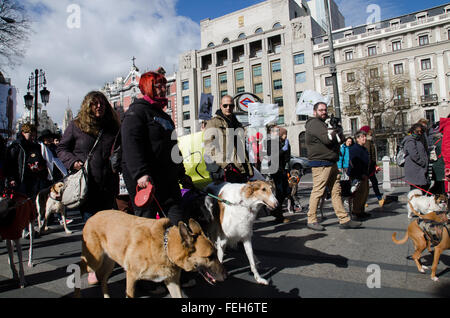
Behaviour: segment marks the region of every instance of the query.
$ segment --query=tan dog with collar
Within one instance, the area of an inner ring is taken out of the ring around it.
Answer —
[[[83,231],[82,250],[80,267],[81,275],[94,271],[101,285],[105,299],[109,297],[107,282],[116,262],[126,270],[126,297],[134,297],[135,291],[135,281],[140,280],[151,280],[157,282],[164,281],[172,298],[181,298],[180,279],[181,270],[190,271],[198,271],[209,284],[225,280],[226,274],[224,268],[218,259],[215,247],[212,243],[204,234],[199,224],[191,218],[189,222],[189,228],[181,221],[178,226],[171,226],[169,219],[163,218],[158,220],[139,217],[127,214],[121,211],[108,210],[97,213],[86,221]],[[80,296],[80,289],[75,287],[75,296]]]
[[[440,242],[434,248],[434,256],[432,266],[431,279],[434,281],[438,281],[438,277],[436,277],[436,271],[440,256],[443,251],[450,248],[450,241],[448,225],[448,218],[445,212],[435,213],[437,212],[431,212],[425,215],[421,215],[413,209],[413,213],[417,215],[419,219],[415,220],[409,224],[405,237],[399,241],[396,238],[396,231],[392,235],[392,239],[395,244],[404,244],[410,237],[415,246],[415,251],[412,257],[417,267],[419,272],[424,273],[427,268],[420,263],[420,256],[426,247],[431,253],[431,249],[430,247],[431,243],[429,239],[426,239],[427,236],[419,225],[420,219],[429,220],[442,224],[442,236]]]
[[[73,232],[68,229],[66,222],[65,213],[65,207],[61,202],[64,186],[64,182],[57,182],[51,186],[47,196],[44,190],[39,193],[36,198],[36,205],[38,212],[38,219],[39,233],[41,234],[48,229],[47,225],[50,214],[55,213],[59,213],[62,217],[64,229],[67,234],[71,234]],[[42,211],[41,208],[41,202],[45,202],[45,209],[44,220],[42,223],[41,218]],[[46,201],[42,198],[46,196]]]

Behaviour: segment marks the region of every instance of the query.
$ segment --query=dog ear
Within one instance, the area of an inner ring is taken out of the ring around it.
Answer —
[[[192,247],[194,243],[194,239],[189,230],[187,226],[184,222],[180,221],[179,221],[178,225],[179,231],[183,244],[185,244],[186,247]]]
[[[199,223],[193,219],[191,217],[189,220],[189,227],[194,235],[198,235],[202,233],[202,229]]]

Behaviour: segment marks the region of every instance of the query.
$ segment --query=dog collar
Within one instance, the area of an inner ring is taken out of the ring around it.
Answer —
[[[169,255],[168,246],[168,235],[171,227],[169,227],[165,230],[163,239],[164,249],[166,253],[168,259],[171,263],[176,264],[170,259]]]

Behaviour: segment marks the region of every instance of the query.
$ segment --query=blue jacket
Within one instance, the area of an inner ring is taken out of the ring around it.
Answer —
[[[338,168],[340,169],[349,167],[349,147],[344,144],[342,144],[340,148],[340,155],[339,159],[337,163]]]

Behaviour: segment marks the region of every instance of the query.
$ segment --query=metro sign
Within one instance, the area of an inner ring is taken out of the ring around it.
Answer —
[[[240,102],[241,106],[242,105],[248,109],[248,105],[249,103],[253,103],[254,101],[249,98],[246,98],[242,100]]]
[[[240,94],[235,97],[237,100],[237,104],[241,111],[246,112],[248,112],[248,104],[258,102],[260,102],[258,97],[257,96],[250,93],[244,93]]]

